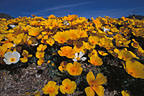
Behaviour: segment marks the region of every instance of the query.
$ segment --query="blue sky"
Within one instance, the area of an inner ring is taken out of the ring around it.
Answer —
[[[106,16],[115,17],[113,18],[118,18],[122,16],[127,16],[131,14],[133,14],[144,15],[144,0],[119,0],[121,1],[113,0],[0,0],[0,13],[5,13],[9,14],[14,17],[23,16],[30,16],[33,14],[39,16],[47,17],[48,16],[51,14],[53,14],[57,16],[65,16],[71,14],[75,14],[79,16],[83,16],[88,18],[92,17],[96,17],[101,16],[101,17]]]

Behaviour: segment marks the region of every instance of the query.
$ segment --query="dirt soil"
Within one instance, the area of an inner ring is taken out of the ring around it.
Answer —
[[[26,68],[25,68],[17,69],[19,70],[15,73],[10,72],[12,71],[4,70],[0,70],[0,96],[32,96],[33,94],[34,93],[38,91],[46,84],[49,79],[48,77],[47,70],[43,70],[37,67],[36,64],[33,64],[31,65]]]

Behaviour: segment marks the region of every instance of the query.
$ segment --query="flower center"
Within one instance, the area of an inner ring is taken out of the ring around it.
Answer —
[[[52,87],[51,86],[48,90],[49,93],[54,93],[55,89]]]
[[[78,57],[75,59],[79,60],[82,58]]]
[[[16,60],[16,58],[10,58],[10,62],[15,62]]]
[[[68,84],[65,88],[65,90],[70,90],[71,86],[69,85]]]

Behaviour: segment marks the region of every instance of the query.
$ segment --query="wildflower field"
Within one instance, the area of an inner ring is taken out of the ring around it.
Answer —
[[[107,16],[88,19],[84,17],[79,17],[76,15],[70,15],[62,17],[58,17],[51,15],[46,18],[35,16],[31,17],[20,17],[8,20],[4,18],[0,18],[0,96],[144,96],[144,20],[132,19],[123,17],[119,18],[112,18]]]

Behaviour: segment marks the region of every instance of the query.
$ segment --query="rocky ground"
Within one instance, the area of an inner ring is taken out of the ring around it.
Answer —
[[[40,90],[47,82],[49,80],[47,72],[47,70],[44,70],[42,73],[40,68],[39,68],[34,64],[30,65],[29,67],[25,68],[18,69],[17,72],[5,70],[1,70],[0,73],[0,96],[31,96],[36,92]]]

